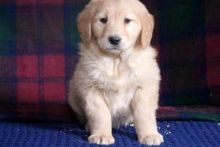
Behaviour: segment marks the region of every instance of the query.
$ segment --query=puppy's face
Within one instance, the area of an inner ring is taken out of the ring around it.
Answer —
[[[102,50],[113,53],[120,53],[130,48],[132,48],[136,45],[140,45],[145,48],[149,43],[152,34],[153,28],[153,20],[151,16],[143,5],[137,0],[91,0],[90,2],[79,16],[78,19],[78,28],[81,35],[82,41],[85,43],[94,43]]]
[[[100,48],[110,52],[118,53],[123,51],[134,46],[139,35],[141,30],[141,23],[138,17],[131,8],[127,7],[126,7],[119,2],[121,1],[116,1],[109,3],[109,1],[106,1],[106,2],[99,6],[99,8],[95,14],[93,19],[92,26],[92,30],[94,37],[98,44]]]

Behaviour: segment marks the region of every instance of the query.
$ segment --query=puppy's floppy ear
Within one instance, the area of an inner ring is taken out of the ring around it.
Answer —
[[[141,40],[141,44],[142,48],[145,48],[149,46],[152,38],[154,25],[154,19],[152,15],[147,11],[145,11],[145,13],[141,15],[141,21],[142,25],[141,36],[140,35]]]
[[[86,6],[83,10],[78,16],[77,21],[77,27],[80,34],[80,39],[81,37],[82,42],[87,43],[90,41],[92,35],[91,24],[93,12],[92,4],[93,6],[93,1],[94,0],[90,1],[90,3],[86,5]]]

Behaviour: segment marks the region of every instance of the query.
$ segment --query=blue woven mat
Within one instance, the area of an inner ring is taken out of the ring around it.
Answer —
[[[92,145],[87,142],[88,132],[81,126],[77,124],[61,123],[32,123],[4,122],[0,122],[0,147],[9,147],[13,146],[18,147],[56,147],[69,147],[67,146],[75,147],[79,147],[98,146],[96,145]],[[220,123],[214,122],[190,121],[180,122],[182,121],[161,121],[158,125],[159,131],[164,135],[165,143],[162,144],[161,147],[216,147],[220,146]],[[130,127],[115,129],[113,130],[113,134],[116,140],[115,144],[110,146],[124,147],[141,146],[146,146],[144,145],[140,145],[137,141],[136,135],[133,126],[128,126]]]

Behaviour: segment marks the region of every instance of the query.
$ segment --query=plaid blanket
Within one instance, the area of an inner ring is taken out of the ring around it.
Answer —
[[[67,96],[68,82],[72,75],[76,63],[78,59],[78,48],[79,36],[76,29],[76,16],[88,1],[84,0],[1,0],[0,3],[0,119],[26,119],[28,118],[46,120],[69,120],[73,117],[66,100]],[[156,25],[152,45],[156,47],[159,51],[159,60],[162,77],[160,101],[161,108],[159,111],[159,118],[168,119],[168,118],[183,119],[181,118],[220,120],[220,47],[220,4],[218,0],[172,0],[168,1],[162,0],[145,0],[143,2],[155,17]]]

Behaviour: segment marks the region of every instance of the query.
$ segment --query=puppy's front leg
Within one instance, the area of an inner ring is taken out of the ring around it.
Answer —
[[[134,118],[134,123],[135,127],[138,137],[139,142],[143,144],[152,145],[160,145],[163,141],[163,137],[157,130],[156,117],[156,113],[158,98],[158,92],[157,87],[150,87],[152,88],[145,89],[141,89],[141,88],[137,90],[136,96],[132,102],[132,106]]]
[[[85,109],[87,120],[87,124],[89,128],[91,134],[88,139],[90,143],[103,144],[108,145],[106,144],[111,144],[115,141],[112,135],[112,128],[111,115],[109,110],[104,100],[99,91],[92,89],[90,89],[87,94],[85,101]]]

